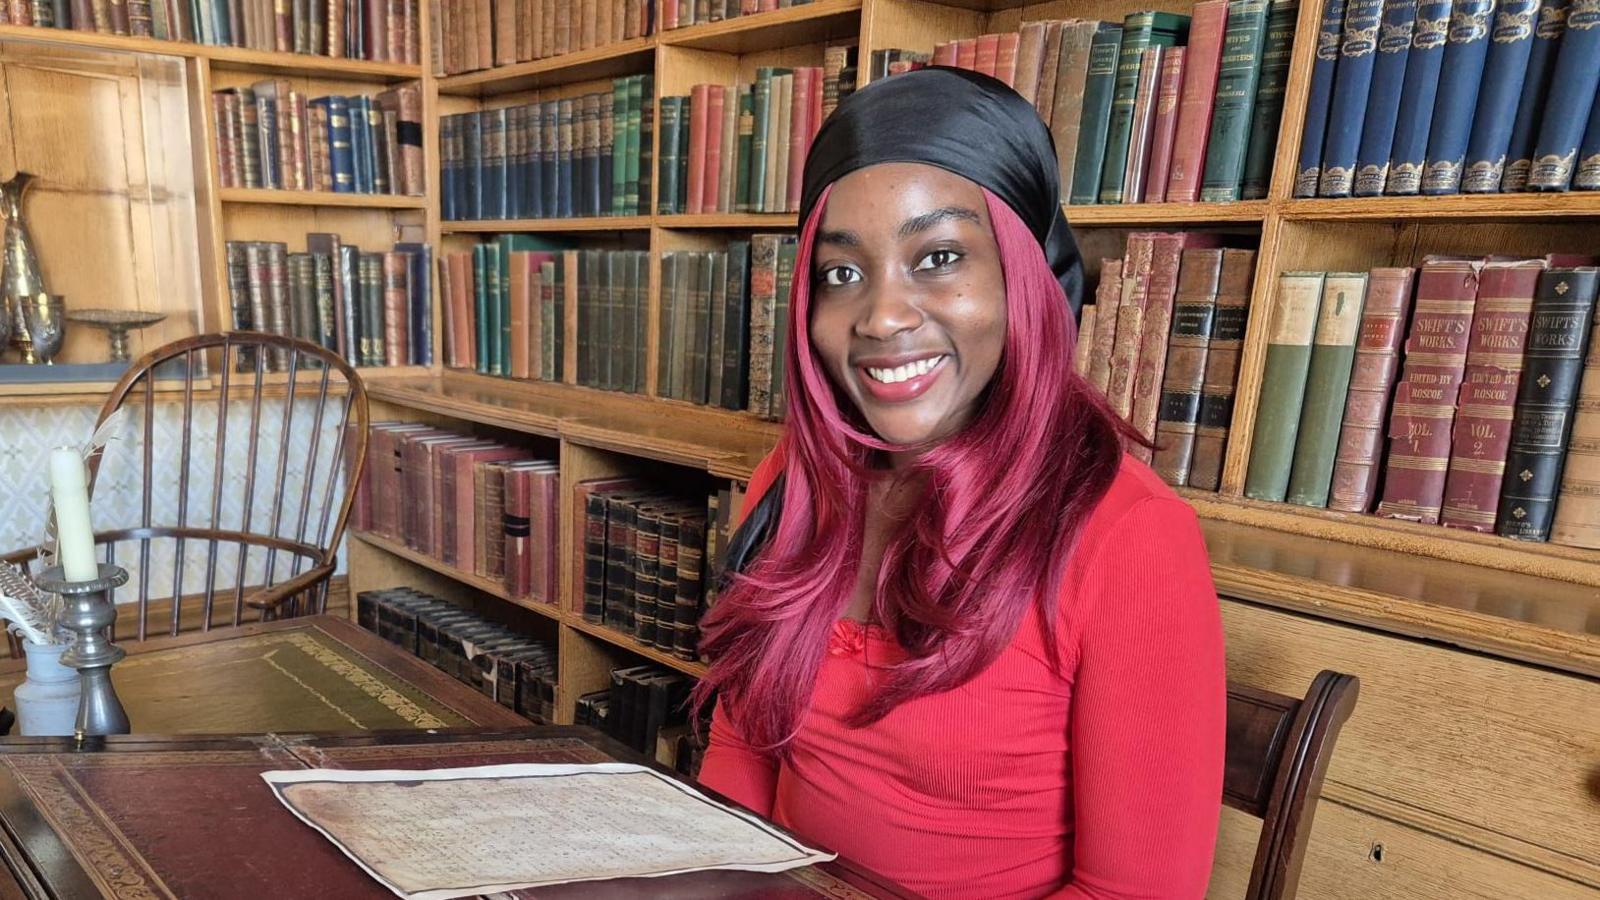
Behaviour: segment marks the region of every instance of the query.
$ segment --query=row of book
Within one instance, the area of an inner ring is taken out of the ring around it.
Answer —
[[[439,669],[539,725],[556,722],[555,700],[558,678],[555,649],[547,643],[518,633],[473,612],[411,587],[359,592],[356,596],[357,625]]]
[[[742,507],[743,494],[730,488],[702,497],[686,496],[639,479],[620,477],[583,481],[576,486],[576,505],[583,510],[581,612],[584,620],[633,637],[636,642],[690,661],[698,657],[699,618],[715,599],[714,587],[720,568],[720,556]]]
[[[399,242],[389,251],[364,251],[330,233],[311,233],[306,236],[306,251],[290,252],[286,243],[277,241],[227,241],[225,247],[233,328],[302,338],[340,354],[356,366],[430,365],[432,361],[431,248],[426,243]],[[264,362],[269,371],[287,368],[287,351],[276,351]]]
[[[538,60],[601,47],[655,33],[658,16],[653,0],[591,0],[581,3],[574,0],[430,0],[434,24],[432,55],[433,72],[439,75],[451,75]]]
[[[758,67],[753,84],[695,84],[688,96],[662,97],[662,132],[659,213],[793,212],[798,210],[805,156],[823,120],[850,90],[842,81],[850,48],[828,47],[824,67]]]
[[[419,64],[417,6],[408,0],[259,0],[40,0],[8,0],[0,5],[0,24],[32,26],[235,47],[272,52],[299,53],[397,63]]]
[[[417,423],[383,422],[370,426],[366,465],[352,505],[352,528],[394,541],[457,570],[503,584],[508,595],[517,602],[558,603],[559,465],[553,460],[538,459],[529,449]]]
[[[812,0],[663,0],[660,13],[663,31],[699,24],[743,17],[807,4]]]
[[[440,126],[442,165],[441,212],[445,220],[549,218],[648,214],[651,190],[653,111],[652,75],[635,75],[613,79],[611,89],[571,97],[441,117]]]
[[[1135,232],[1129,235],[1122,259],[1102,259],[1094,303],[1083,307],[1074,361],[1076,370],[1105,394],[1111,407],[1158,447],[1154,452],[1136,444],[1129,452],[1146,461],[1171,485],[1217,490],[1229,431],[1256,256],[1254,249],[1222,246],[1222,238],[1212,233]]]
[[[693,727],[689,723],[688,699],[695,683],[690,677],[654,664],[647,663],[612,669],[609,674],[609,684],[600,690],[581,695],[576,699],[575,724],[593,727],[661,763],[685,774],[696,773]],[[704,753],[702,739],[699,752]]]
[[[1296,197],[1332,197],[1600,189],[1600,106],[1595,100],[1600,71],[1600,13],[1592,3],[1559,0],[1324,0],[1317,56],[1314,65],[1294,191]]]
[[[1554,255],[1541,259],[1428,256],[1420,268],[1388,267],[1362,272],[1285,272],[1280,276],[1268,326],[1269,341],[1245,487],[1246,497],[1361,513],[1377,508],[1375,514],[1522,539],[1600,548],[1600,345],[1591,334],[1600,273],[1591,259]]]
[[[223,188],[251,188],[422,196],[425,190],[421,118],[421,92],[414,86],[399,87],[371,96],[326,96],[309,99],[284,78],[213,92],[212,101],[216,124],[218,171]]]

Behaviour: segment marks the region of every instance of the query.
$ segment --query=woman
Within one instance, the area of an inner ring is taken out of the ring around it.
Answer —
[[[1143,465],[1122,453],[1125,431],[1071,366],[1081,264],[1060,210],[1053,143],[1030,104],[994,78],[936,67],[883,80],[847,98],[820,131],[807,160],[786,362],[789,427],[749,484],[746,519],[732,541],[729,583],[702,627],[711,667],[696,696],[718,698],[701,780],[715,790],[923,894],[936,897],[1201,897],[1207,884],[1220,805],[1225,689],[1219,610],[1194,513]]]

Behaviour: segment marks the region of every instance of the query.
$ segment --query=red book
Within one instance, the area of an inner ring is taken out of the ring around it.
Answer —
[[[1169,202],[1193,202],[1198,201],[1210,129],[1228,11],[1228,0],[1200,0],[1192,10],[1189,42],[1185,51],[1184,73],[1165,199]]]
[[[410,436],[403,441],[401,450],[404,470],[404,486],[403,537],[407,546],[422,553],[433,555],[437,534],[437,524],[432,513],[435,508],[436,480],[434,476],[434,458],[441,448],[474,442],[472,437],[445,433],[427,433]]]
[[[967,38],[956,41],[957,67],[976,71],[977,65],[977,38]]]
[[[1017,31],[998,34],[996,42],[996,59],[993,74],[1000,80],[1009,86],[1013,86],[1016,78],[1016,69],[1021,37]]]
[[[1388,406],[1398,372],[1400,351],[1411,302],[1412,287],[1416,271],[1411,267],[1371,269],[1332,477],[1328,509],[1365,514],[1370,509],[1376,491]]]
[[[369,433],[368,459],[370,503],[369,528],[376,533],[393,540],[402,540],[399,499],[402,481],[402,439],[409,434],[436,433],[433,427],[417,423],[393,423],[386,427],[372,429]]]
[[[690,103],[690,126],[689,159],[687,167],[688,180],[685,213],[696,214],[704,212],[705,183],[707,172],[707,134],[710,84],[697,84],[691,88]]]
[[[454,460],[454,453],[476,449],[499,447],[494,441],[479,439],[465,443],[438,448],[432,457],[430,473],[433,483],[433,557],[444,563],[455,559],[456,523],[454,500],[454,491],[456,468]]]
[[[1472,331],[1454,426],[1441,521],[1446,526],[1487,533],[1494,532],[1512,423],[1535,288],[1546,266],[1542,259],[1492,260],[1483,269],[1473,314]]]
[[[1166,50],[1159,79],[1154,121],[1151,130],[1150,153],[1143,202],[1151,203],[1165,201],[1176,135],[1178,106],[1184,76],[1186,49],[1180,46]]]
[[[509,595],[514,599],[525,599],[528,595],[530,580],[531,520],[530,516],[531,486],[527,469],[532,463],[507,465],[503,477],[503,582]]]
[[[794,68],[791,96],[788,165],[788,169],[784,176],[786,180],[786,195],[791,209],[797,210],[801,191],[805,152],[810,143],[811,127],[811,89],[816,77],[813,68],[803,66]]]
[[[478,526],[475,520],[475,468],[478,463],[526,458],[526,450],[500,446],[472,449],[462,449],[448,454],[448,462],[454,474],[449,497],[443,498],[450,503],[454,516],[454,540],[451,552],[444,561],[448,564],[471,571],[474,561],[472,557]]]
[[[704,86],[706,90],[706,111],[703,120],[696,118],[697,126],[704,130],[704,172],[702,184],[701,212],[721,212],[719,200],[721,189],[721,154],[724,117],[725,87],[721,85],[710,84]]]
[[[1000,35],[995,32],[978,36],[975,41],[973,69],[983,74],[992,76],[996,75],[998,60]]]
[[[1476,258],[1428,256],[1419,277],[1413,318],[1405,347],[1405,360],[1390,419],[1388,456],[1383,497],[1377,509],[1378,515],[1435,524],[1439,521],[1451,446],[1452,426],[1470,338],[1471,324],[1484,260]]]
[[[825,81],[825,75],[822,67],[811,67],[812,73],[808,88],[810,100],[810,127],[805,146],[806,152],[820,129],[823,118],[823,97]],[[798,197],[798,193],[790,195]]]
[[[1210,248],[1220,246],[1220,237],[1213,233],[1156,233],[1152,239],[1151,259],[1147,290],[1145,294],[1137,361],[1134,374],[1131,422],[1147,438],[1154,438],[1161,398],[1161,386],[1165,372],[1174,302],[1177,290],[1183,251],[1188,248]],[[1152,452],[1143,446],[1134,446],[1128,451],[1143,461],[1151,462]]]
[[[935,45],[932,56],[932,65],[953,67],[958,65],[957,56],[957,41],[946,41]]]

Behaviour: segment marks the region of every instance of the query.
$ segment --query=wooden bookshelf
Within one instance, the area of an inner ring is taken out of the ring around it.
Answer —
[[[535,219],[473,220],[444,220],[441,224],[441,231],[446,234],[494,234],[514,232],[569,233],[643,230],[651,227],[651,218],[646,216],[603,216],[599,217],[582,217]]]
[[[219,188],[217,193],[223,204],[248,204],[313,207],[336,207],[360,209],[424,209],[429,203],[428,198],[419,196],[328,192],[323,191],[275,190],[240,188]]]
[[[846,38],[855,38],[859,31],[859,18],[863,5],[862,0],[815,0],[813,2],[716,22],[702,23],[662,32],[658,38],[659,44],[736,54],[744,54]]]
[[[1264,199],[1231,203],[1166,203],[1063,205],[1063,212],[1069,224],[1076,228],[1088,227],[1202,226],[1215,223],[1261,223],[1268,215],[1270,204]]]
[[[435,82],[439,94],[473,97],[484,97],[520,93],[543,87],[617,77],[650,70],[656,37],[642,37],[544,59],[438,78]]]
[[[559,621],[562,617],[559,607],[553,604],[519,599],[511,596],[501,581],[477,575],[446,564],[399,543],[369,532],[351,531],[351,537],[375,548],[436,572],[473,589],[503,601]]]

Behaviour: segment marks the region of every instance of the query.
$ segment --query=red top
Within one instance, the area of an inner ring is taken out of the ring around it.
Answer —
[[[1220,812],[1225,732],[1225,666],[1220,616],[1204,543],[1193,511],[1144,465],[1125,455],[1119,474],[1086,525],[1060,588],[1058,632],[1062,669],[1051,666],[1039,615],[1032,613],[993,664],[961,689],[909,701],[869,728],[849,729],[843,722],[869,692],[874,670],[903,654],[890,633],[849,619],[836,622],[812,703],[785,763],[749,749],[718,706],[700,779],[703,783],[809,839],[929,897],[1199,898],[1206,892]],[[753,473],[745,508],[749,509],[777,476],[771,456]]]

